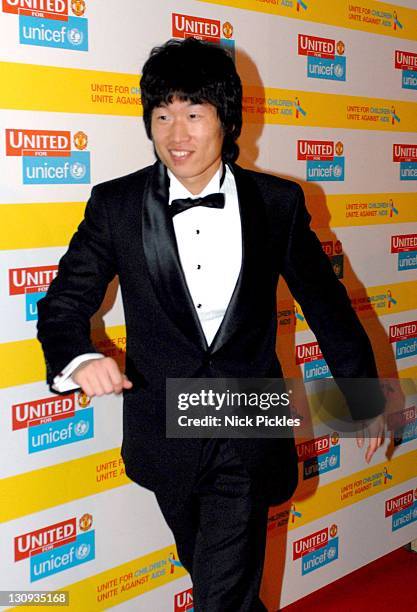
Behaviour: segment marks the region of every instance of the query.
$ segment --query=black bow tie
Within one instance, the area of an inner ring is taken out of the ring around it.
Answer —
[[[204,197],[190,198],[176,199],[171,202],[169,209],[172,217],[184,211],[197,206],[203,206],[220,209],[225,207],[225,197],[223,193],[214,193],[208,195]]]

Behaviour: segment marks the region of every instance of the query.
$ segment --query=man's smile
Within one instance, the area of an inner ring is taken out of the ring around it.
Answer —
[[[180,150],[170,150],[170,155],[175,159],[179,159],[177,160],[188,158],[192,153],[192,151]]]

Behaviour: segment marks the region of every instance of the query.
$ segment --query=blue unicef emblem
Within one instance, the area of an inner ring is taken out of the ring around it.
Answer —
[[[73,46],[78,46],[82,45],[84,37],[83,33],[77,28],[72,28],[68,31],[67,36],[67,38],[70,44],[75,45]]]
[[[337,164],[336,164],[334,168],[334,175],[336,178],[340,178],[343,174],[343,168],[341,165]]]
[[[76,436],[78,437],[85,436],[88,432],[89,428],[89,424],[88,422],[84,420],[80,420],[75,426],[74,431]]]
[[[337,62],[334,66],[334,72],[335,76],[339,79],[342,79],[344,74],[344,67],[342,64],[338,63]]]
[[[328,548],[328,555],[329,559],[334,559],[337,553],[337,551],[336,547],[332,546]]]
[[[72,177],[77,180],[81,180],[85,175],[87,170],[85,165],[77,161],[72,164],[70,168],[70,172]]]
[[[78,560],[82,560],[89,556],[90,550],[90,545],[86,543],[83,543],[78,546],[76,550],[75,555]]]

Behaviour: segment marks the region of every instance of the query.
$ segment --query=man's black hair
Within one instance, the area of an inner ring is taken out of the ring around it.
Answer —
[[[143,68],[140,84],[143,109],[143,117],[147,135],[151,140],[151,121],[152,111],[163,103],[168,104],[175,98],[197,104],[206,102],[211,104],[216,108],[224,133],[222,157],[225,162],[233,162],[238,158],[239,148],[236,141],[240,134],[242,125],[242,88],[241,81],[231,57],[227,51],[216,45],[193,38],[188,38],[181,40],[171,39],[161,46],[153,48]]]

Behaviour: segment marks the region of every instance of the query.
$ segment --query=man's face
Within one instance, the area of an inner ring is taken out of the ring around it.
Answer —
[[[223,141],[224,137],[223,130],[215,107],[208,103],[196,104],[174,98],[172,102],[153,109],[151,120],[151,130],[153,143],[160,160],[167,166],[184,186],[193,194],[199,193],[208,183],[220,166]]]

